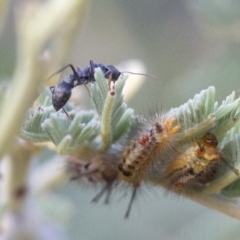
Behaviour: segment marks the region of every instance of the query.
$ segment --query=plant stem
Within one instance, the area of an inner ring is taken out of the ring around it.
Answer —
[[[4,157],[5,168],[3,172],[3,190],[2,194],[4,204],[7,208],[7,209],[12,211],[19,212],[22,208],[28,189],[27,182],[29,166],[31,159],[33,154],[38,151],[39,147],[35,147],[31,144],[22,140],[18,139],[17,138],[17,142],[12,152]]]
[[[110,146],[112,142],[112,127],[115,127],[113,126],[112,125],[112,115],[115,99],[115,91],[111,90],[108,93],[104,106],[101,118],[101,131],[102,141],[102,145],[101,149],[104,150],[108,149]]]
[[[214,194],[216,195],[205,196],[201,196],[197,195],[189,197],[190,199],[203,205],[218,211],[230,216],[234,218],[236,218],[240,220],[240,199],[231,199],[220,194]]]

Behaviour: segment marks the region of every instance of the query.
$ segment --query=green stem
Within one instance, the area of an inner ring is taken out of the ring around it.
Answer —
[[[5,165],[5,171],[3,171],[3,190],[2,194],[4,203],[8,210],[11,210],[17,212],[21,211],[28,189],[27,182],[29,166],[32,156],[39,149],[30,144],[22,140],[18,139],[16,144],[12,152],[8,155],[4,157]]]
[[[202,195],[208,195],[220,192],[223,188],[227,186],[234,181],[240,177],[235,174],[235,173],[229,170],[229,172],[225,174],[225,175],[218,179],[214,181],[208,186],[205,188],[201,194]],[[240,169],[238,166],[237,170],[240,171]]]
[[[115,95],[115,91],[111,90],[110,92],[109,90],[107,97],[105,101],[103,110],[101,118],[101,129],[102,145],[101,149],[104,150],[108,149],[112,142],[112,121],[112,114],[116,96]]]
[[[207,197],[195,195],[195,196],[187,197],[194,201],[199,203],[210,208],[218,211],[228,215],[234,218],[236,218],[240,220],[240,200],[238,199],[230,199],[222,195],[219,194],[215,195],[207,196]]]
[[[9,143],[13,141],[14,136],[18,133],[27,111],[38,95],[38,91],[44,78],[44,73],[49,66],[42,64],[39,58],[46,43],[56,32],[64,26],[68,26],[67,22],[71,19],[71,32],[73,33],[72,29],[78,22],[76,19],[84,13],[85,8],[81,9],[85,1],[76,0],[70,1],[63,0],[61,1],[53,0],[39,5],[35,2],[23,6],[19,9],[17,19],[18,19],[16,29],[17,29],[18,47],[16,69],[13,79],[12,86],[5,97],[0,114],[0,126],[4,126],[0,133],[0,158],[5,153],[9,151],[11,147]]]

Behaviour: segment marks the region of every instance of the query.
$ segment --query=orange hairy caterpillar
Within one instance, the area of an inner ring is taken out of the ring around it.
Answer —
[[[167,180],[168,179],[170,186],[168,187],[176,191],[180,191],[188,188],[196,190],[198,186],[201,186],[213,180],[215,176],[219,162],[223,158],[217,147],[218,143],[217,138],[212,133],[207,133],[198,141],[192,143],[188,149],[181,155],[166,168],[165,176]]]
[[[96,195],[92,201],[96,202],[106,193],[105,203],[108,203],[111,192],[114,184],[116,184],[118,180],[118,167],[119,157],[116,155],[101,154],[97,155],[92,155],[94,156],[88,154],[83,157],[77,157],[69,156],[67,159],[67,171],[70,176],[71,180],[81,180],[84,182],[94,185],[96,185],[100,183],[104,184],[104,185],[100,192]]]
[[[154,121],[151,125],[146,128],[146,130],[140,132],[135,140],[132,140],[130,146],[126,148],[122,156],[122,158],[119,164],[120,178],[126,182],[132,185],[134,189],[132,195],[125,217],[129,217],[128,216],[130,212],[131,206],[135,197],[137,188],[138,188],[144,179],[147,172],[149,168],[156,156],[160,154],[165,155],[168,150],[173,144],[173,139],[176,133],[179,131],[180,127],[179,125],[175,124],[175,120],[172,116],[168,118],[164,117],[161,118],[157,117],[158,119]]]
[[[226,161],[218,148],[218,141],[216,136],[212,133],[207,133],[198,140],[192,142],[183,148],[182,152],[176,159],[172,159],[169,163],[164,169],[163,174],[155,174],[151,180],[155,183],[163,186],[168,189],[180,194],[183,192],[195,192],[200,191],[202,187],[211,182],[215,178],[221,164],[223,161],[235,174],[239,174],[237,170],[235,169]]]

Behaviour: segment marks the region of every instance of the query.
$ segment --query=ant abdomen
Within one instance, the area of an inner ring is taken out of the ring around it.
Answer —
[[[51,86],[50,89],[52,93],[52,102],[53,106],[56,111],[60,110],[67,102],[71,96],[73,86],[67,82],[66,81],[62,81],[62,82],[58,84],[55,86]]]

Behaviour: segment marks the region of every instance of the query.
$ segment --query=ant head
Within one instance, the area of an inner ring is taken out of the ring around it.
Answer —
[[[55,86],[51,86],[50,89],[52,93],[52,102],[53,106],[56,111],[60,110],[66,104],[70,97],[72,92],[72,85],[68,83],[64,82],[61,82]]]
[[[105,76],[108,80],[111,73],[111,80],[115,82],[119,77],[119,76],[123,73],[118,70],[118,69],[111,65],[107,65],[106,67],[107,69],[107,73],[106,71]]]

